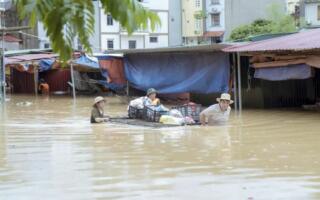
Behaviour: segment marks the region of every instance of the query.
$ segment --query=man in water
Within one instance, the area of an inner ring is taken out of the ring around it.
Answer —
[[[38,82],[40,82],[39,87],[40,92],[41,90],[41,94],[45,95],[49,95],[50,92],[49,85],[47,82],[46,83],[44,79],[42,79]]]
[[[100,96],[95,98],[93,107],[91,113],[91,123],[98,123],[105,122],[109,121],[109,117],[105,116],[104,113],[105,99],[102,97]]]
[[[234,103],[233,102],[231,99],[230,94],[224,93],[220,95],[222,96],[221,97],[216,99],[218,103],[211,106],[204,110],[200,113],[200,123],[203,125],[210,124],[208,125],[220,124],[228,121],[231,109],[230,104]]]

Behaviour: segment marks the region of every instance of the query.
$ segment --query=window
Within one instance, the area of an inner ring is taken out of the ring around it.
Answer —
[[[199,8],[200,6],[200,0],[195,0],[195,7]]]
[[[50,44],[49,43],[45,43],[44,46],[45,49],[50,48]]]
[[[150,43],[157,43],[158,41],[158,37],[150,37]]]
[[[113,50],[114,48],[114,42],[111,38],[110,40],[107,40],[107,49],[109,50]]]
[[[134,40],[129,40],[128,45],[129,43],[129,49],[136,49],[136,41]]]
[[[320,5],[318,5],[317,10],[317,18],[319,22],[320,20]]]
[[[108,14],[107,17],[107,24],[108,26],[112,26],[113,24],[113,20],[112,16]]]
[[[213,5],[218,4],[220,4],[220,0],[211,0],[211,4]]]
[[[211,25],[214,26],[220,26],[220,13],[213,13],[215,14],[211,14]]]
[[[201,20],[197,19],[195,21],[195,29],[196,31],[200,31],[201,27]]]

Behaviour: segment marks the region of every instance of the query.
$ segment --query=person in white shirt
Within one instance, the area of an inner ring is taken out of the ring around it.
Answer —
[[[201,125],[205,125],[207,124],[211,125],[224,123],[228,121],[231,109],[230,104],[234,103],[233,102],[231,99],[231,98],[230,94],[224,93],[222,93],[220,98],[217,98],[217,100],[218,104],[211,105],[211,106],[204,110],[200,113],[200,121]]]

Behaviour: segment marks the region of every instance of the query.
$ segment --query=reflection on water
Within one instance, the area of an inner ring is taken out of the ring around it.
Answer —
[[[319,156],[320,126],[318,113],[295,111],[271,111],[253,110],[245,111],[241,119],[232,116],[229,125],[214,127],[184,127],[156,129],[115,124],[90,124],[89,120],[92,98],[79,98],[74,105],[72,99],[62,97],[48,98],[20,96],[12,96],[6,107],[1,107],[0,136],[0,199],[150,199],[320,199],[320,161]],[[125,99],[108,97],[107,114],[120,116],[126,113]]]

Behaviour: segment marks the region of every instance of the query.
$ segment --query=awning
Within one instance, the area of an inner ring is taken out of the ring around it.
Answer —
[[[307,79],[312,77],[314,73],[313,74],[314,69],[307,65],[303,64],[299,65],[292,65],[285,67],[279,67],[267,68],[255,69],[255,71],[254,78],[255,78],[272,81],[294,80],[297,79]]]
[[[205,32],[204,35],[204,37],[221,37],[224,33],[224,31],[208,31],[210,32]]]
[[[155,88],[160,93],[166,94],[190,92],[205,94],[219,92],[219,93],[228,91],[229,75],[230,71],[229,60],[229,55],[221,52],[188,52],[182,53],[163,53],[143,54],[145,55],[136,54],[125,55],[124,62],[125,60],[125,75],[131,86],[137,89],[146,91],[149,88]]]
[[[223,51],[228,52],[269,52],[292,51],[297,51],[320,50],[320,28],[317,29],[309,30],[285,36],[254,42],[247,44],[234,46],[223,49]]]

